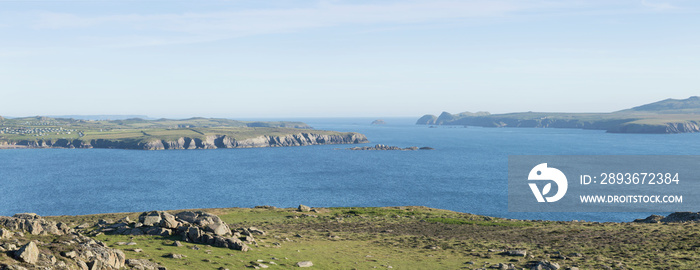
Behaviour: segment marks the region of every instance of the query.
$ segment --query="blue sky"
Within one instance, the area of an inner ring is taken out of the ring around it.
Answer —
[[[607,112],[664,99],[700,95],[700,1],[622,0],[555,1],[515,0],[461,1],[420,0],[388,1],[164,1],[135,0],[113,1],[16,1],[0,0],[0,115],[117,114],[141,114],[156,117],[188,117],[195,116],[240,118],[263,117],[365,117],[418,116],[428,113],[475,111],[505,112],[536,111]]]

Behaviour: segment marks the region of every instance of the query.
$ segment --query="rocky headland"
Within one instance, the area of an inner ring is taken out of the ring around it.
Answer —
[[[516,127],[539,128],[571,128],[604,130],[611,133],[642,133],[663,134],[700,132],[700,97],[691,97],[683,100],[669,99],[624,110],[608,113],[561,113],[531,112],[496,114],[491,114],[487,112],[466,112],[455,114],[444,112],[438,116],[432,115],[425,115],[416,121],[416,125],[452,125],[490,127]]]
[[[275,136],[273,135],[264,135],[252,138],[240,139],[227,135],[216,135],[202,136],[201,138],[181,137],[174,139],[130,140],[118,139],[120,140],[100,139],[94,139],[90,140],[78,139],[71,140],[63,139],[47,139],[11,141],[0,141],[0,145],[7,148],[14,147],[37,148],[95,148],[118,149],[161,150],[177,149],[181,150],[204,149],[235,148],[278,147],[298,146],[332,144],[357,144],[369,142],[363,134],[355,133],[321,134],[310,132],[300,132],[302,133]]]

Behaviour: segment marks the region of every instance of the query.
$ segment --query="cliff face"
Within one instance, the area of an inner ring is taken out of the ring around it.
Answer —
[[[666,123],[662,125],[653,125],[633,123],[624,124],[614,128],[608,130],[608,132],[615,133],[647,133],[658,134],[681,133],[689,133],[700,132],[700,123],[693,121],[687,121],[681,122]]]
[[[31,141],[27,140],[16,142],[5,142],[6,145],[17,145],[26,146],[32,148],[47,148],[51,147],[64,148],[92,148],[125,149],[159,150],[172,149],[202,149],[235,148],[276,147],[333,144],[356,144],[369,142],[363,134],[355,133],[344,133],[329,135],[303,132],[301,133],[278,136],[262,136],[240,140],[225,135],[207,136],[203,138],[195,138],[183,137],[173,140],[152,140],[145,142],[134,140],[108,140],[102,139],[86,141],[78,140],[67,140],[63,139],[55,140],[43,140]]]

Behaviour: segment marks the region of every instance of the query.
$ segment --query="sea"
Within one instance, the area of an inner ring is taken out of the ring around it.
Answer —
[[[625,222],[659,213],[525,213],[509,212],[507,206],[508,155],[693,155],[700,152],[700,134],[613,134],[598,130],[540,128],[495,128],[415,125],[416,118],[384,118],[386,125],[370,125],[374,118],[297,118],[284,120],[304,121],[316,129],[359,132],[366,135],[371,142],[360,146],[379,144],[403,147],[413,146],[434,148],[434,150],[406,151],[353,151],[345,149],[356,145],[333,145],[240,149],[147,151],[110,149],[0,149],[0,215],[31,212],[46,216],[202,208],[249,207],[264,205],[280,207],[295,207],[302,204],[314,207],[354,207],[423,206],[497,217],[535,220]]]

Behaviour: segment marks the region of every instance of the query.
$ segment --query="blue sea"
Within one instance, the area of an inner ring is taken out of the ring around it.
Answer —
[[[352,151],[343,149],[355,145],[330,145],[276,148],[154,151],[100,149],[16,149],[0,151],[0,215],[10,215],[20,212],[33,212],[43,215],[67,215],[195,208],[274,206],[281,207],[295,207],[300,204],[317,207],[364,206],[399,206],[418,205],[497,217],[552,220],[627,221],[645,217],[653,213],[510,213],[507,209],[507,163],[509,155],[554,155],[651,154],[685,155],[700,153],[700,134],[611,134],[596,130],[517,128],[490,128],[451,126],[432,128],[414,125],[416,118],[384,118],[388,125],[370,125],[372,118],[318,119],[284,119],[303,121],[318,129],[361,132],[372,142],[366,145],[382,144],[402,147],[413,146],[428,146],[436,149],[431,151]]]

